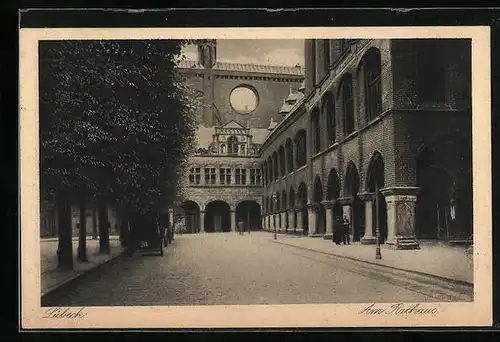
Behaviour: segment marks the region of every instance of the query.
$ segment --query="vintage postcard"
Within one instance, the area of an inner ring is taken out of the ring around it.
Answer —
[[[418,27],[212,28],[20,29],[21,328],[257,328],[490,326],[492,322],[492,252],[490,136],[490,32],[488,27]]]

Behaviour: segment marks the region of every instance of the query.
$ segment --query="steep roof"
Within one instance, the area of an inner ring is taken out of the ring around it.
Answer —
[[[224,128],[236,128],[243,129],[246,127],[244,127],[240,124],[237,122],[233,120],[232,120],[226,124],[221,127]]]
[[[214,70],[229,71],[237,71],[253,73],[261,73],[276,74],[289,75],[304,76],[305,70],[302,66],[297,66],[293,67],[283,66],[263,65],[253,64],[231,63],[227,62],[216,62],[213,68]],[[179,60],[177,63],[177,67],[183,69],[203,69],[202,65],[196,61],[190,60]]]

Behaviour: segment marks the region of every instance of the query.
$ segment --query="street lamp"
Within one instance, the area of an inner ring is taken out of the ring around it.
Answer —
[[[273,193],[272,198],[274,205],[273,207],[276,208],[277,204],[278,196],[276,193]],[[276,241],[277,237],[276,223],[275,219],[274,214],[273,215],[274,233],[274,238]]]
[[[376,259],[382,259],[380,245],[380,237],[379,216],[379,194],[378,183],[376,183],[375,186],[375,194],[376,214]]]

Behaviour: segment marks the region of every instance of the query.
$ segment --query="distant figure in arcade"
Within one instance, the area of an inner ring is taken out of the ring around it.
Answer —
[[[244,225],[243,221],[239,220],[237,224],[238,227],[238,231],[240,235],[243,235],[244,233]]]
[[[348,218],[347,220],[347,216],[344,215],[342,223],[343,229],[343,238],[342,238],[344,246],[346,244],[350,244],[349,228],[350,224]]]
[[[341,243],[343,240],[344,231],[343,222],[340,216],[335,216],[335,220],[333,230],[333,242],[338,245],[341,245]]]

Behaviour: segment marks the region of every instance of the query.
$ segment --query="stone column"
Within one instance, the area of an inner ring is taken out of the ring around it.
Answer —
[[[168,209],[169,217],[169,221],[172,226],[173,226],[174,222],[174,212],[172,208],[170,208]]]
[[[286,210],[280,213],[281,217],[281,225],[279,228],[281,231],[283,227],[283,230],[286,230],[286,218],[287,214]]]
[[[236,214],[235,210],[231,210],[231,232],[235,232],[236,230]]]
[[[315,236],[317,233],[317,209],[318,204],[316,203],[309,203],[307,204],[308,214],[308,225],[309,227],[308,236]]]
[[[373,235],[373,205],[375,197],[375,194],[371,193],[361,193],[357,195],[361,198],[360,199],[364,201],[365,205],[365,231],[363,236],[360,241],[363,244],[376,244],[376,236]]]
[[[330,201],[322,201],[321,203],[325,209],[326,213],[326,231],[323,237],[324,239],[331,240],[333,237],[333,209],[334,201],[328,200]]]
[[[292,232],[296,231],[296,224],[294,218],[295,220],[294,212],[295,214],[294,209],[290,209],[288,212],[288,219],[289,225],[288,232]]]
[[[262,229],[265,230],[265,216],[263,216],[262,215],[261,220]]]
[[[296,207],[295,210],[297,215],[296,220],[296,222],[295,227],[296,225],[295,232],[298,234],[302,235],[303,234],[303,230],[302,211],[302,207]]]
[[[385,197],[387,204],[388,232],[387,245],[396,249],[419,249],[419,245],[415,235],[415,205],[420,188],[412,187],[395,187],[380,190]]]
[[[205,211],[203,210],[201,211],[200,212],[200,233],[205,233],[204,226]]]

